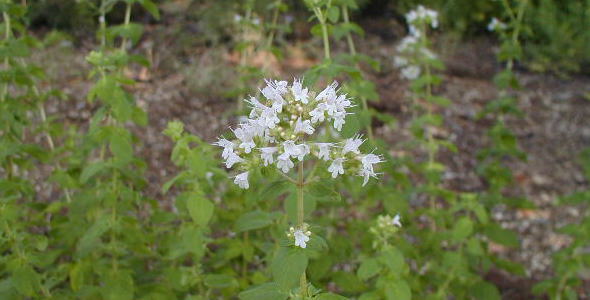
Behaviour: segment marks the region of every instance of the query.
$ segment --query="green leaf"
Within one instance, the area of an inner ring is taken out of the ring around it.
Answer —
[[[337,23],[340,15],[340,11],[338,7],[336,6],[331,6],[327,11],[327,18],[333,23]]]
[[[263,228],[271,224],[272,224],[273,220],[272,215],[268,213],[260,211],[253,211],[244,214],[238,218],[235,224],[234,228],[236,232],[241,232],[246,231]]]
[[[133,159],[133,148],[131,142],[131,137],[128,131],[124,130],[117,130],[110,135],[110,143],[109,147],[115,158],[118,163],[114,163],[115,166],[129,162]]]
[[[258,195],[253,198],[252,202],[257,201],[270,201],[276,199],[283,194],[288,191],[292,184],[284,180],[278,180],[280,181],[275,181],[266,186]]]
[[[392,273],[397,274],[401,274],[405,266],[404,258],[401,252],[397,248],[393,247],[388,247],[390,248],[385,249],[382,253],[378,258],[380,262],[388,268]]]
[[[108,34],[110,38],[116,37],[116,36],[124,38],[131,40],[133,44],[136,44],[143,33],[143,26],[139,24],[133,23],[124,24],[113,26],[108,29]]]
[[[193,227],[194,225],[190,224],[186,224],[191,226],[183,226],[178,233],[171,237],[169,242],[167,246],[168,250],[167,258],[172,259],[176,259],[180,257],[190,253],[199,258],[204,254],[204,248],[205,244],[203,236],[202,231],[197,228]]]
[[[350,298],[331,293],[322,293],[315,299],[320,300],[345,300]]]
[[[78,242],[77,246],[76,253],[79,257],[83,257],[87,255],[97,248],[98,244],[100,243],[100,239],[103,234],[108,231],[110,227],[109,218],[98,218],[90,228],[86,231],[82,237]]]
[[[360,279],[365,281],[378,274],[381,270],[381,265],[380,265],[378,260],[374,258],[371,258],[364,260],[357,271],[357,275]]]
[[[85,265],[82,260],[73,265],[69,271],[69,277],[70,287],[71,287],[73,291],[78,291],[83,286],[84,282],[84,278],[87,270],[86,271]]]
[[[469,217],[462,217],[456,222],[454,227],[452,231],[452,239],[457,242],[461,242],[467,238],[472,234],[473,230],[473,223]]]
[[[157,5],[153,2],[149,0],[141,0],[140,3],[144,9],[145,9],[157,20],[161,19],[160,18],[159,10],[158,9]]]
[[[134,294],[135,288],[132,276],[131,276],[130,272],[122,270],[113,270],[104,275],[104,285],[101,289],[101,293],[105,299],[112,300],[128,300],[134,299]]]
[[[214,207],[213,203],[209,200],[203,196],[197,193],[193,193],[187,200],[186,204],[190,215],[194,222],[200,226],[205,226],[209,221],[213,215]]]
[[[83,170],[80,176],[80,181],[82,184],[86,183],[89,179],[93,177],[98,173],[102,171],[107,168],[109,164],[105,162],[95,162],[97,163],[92,163],[86,166]]]
[[[385,291],[386,299],[391,300],[411,300],[412,293],[409,286],[405,280],[393,280],[390,284],[385,287]]]
[[[339,271],[334,273],[332,279],[337,286],[344,292],[349,293],[357,293],[366,289],[366,285],[361,281],[359,279],[355,274],[350,272]]]
[[[225,288],[234,287],[238,285],[237,281],[232,277],[228,275],[222,274],[210,274],[205,276],[204,282],[208,287],[220,289]]]
[[[289,247],[281,247],[277,252],[271,264],[271,269],[274,280],[283,291],[288,291],[297,283],[307,267],[308,262],[308,258],[302,250]]]
[[[239,298],[243,300],[284,300],[288,298],[288,294],[282,291],[281,290],[279,285],[273,281],[269,283],[265,283],[254,287],[248,290],[244,291],[239,294]]]
[[[484,228],[484,234],[494,242],[505,246],[512,247],[518,247],[520,243],[518,235],[513,231],[501,228],[498,224],[491,223]]]
[[[497,288],[492,283],[481,281],[474,285],[470,289],[470,294],[474,299],[483,300],[498,300],[502,299],[500,294]]]
[[[12,275],[12,282],[15,287],[19,293],[28,297],[32,297],[34,295],[35,289],[37,289],[39,285],[39,275],[35,272],[31,266],[22,264],[16,267]]]

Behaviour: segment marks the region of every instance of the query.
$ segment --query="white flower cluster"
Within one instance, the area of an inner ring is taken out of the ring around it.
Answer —
[[[356,174],[363,177],[365,186],[370,177],[377,177],[372,165],[382,162],[381,158],[374,154],[362,154],[359,149],[364,140],[359,136],[336,142],[320,142],[310,141],[321,125],[332,126],[339,132],[345,123],[346,111],[352,104],[345,94],[338,94],[338,82],[333,82],[317,95],[302,86],[302,80],[294,80],[290,86],[287,81],[266,80],[267,85],[261,90],[262,100],[252,97],[246,101],[252,108],[250,115],[233,130],[235,140],[221,138],[214,144],[223,148],[222,155],[227,169],[237,165],[243,172],[236,176],[233,182],[243,189],[249,188],[248,176],[250,170],[258,166],[273,166],[286,174],[295,166],[295,162],[304,160],[310,154],[329,165],[327,169],[333,178],[346,173]]]
[[[494,18],[496,17],[492,18],[490,22],[487,26],[488,31],[492,31],[490,32],[497,31],[502,31],[506,29],[507,27],[507,25],[496,18]]]
[[[414,80],[420,76],[421,70],[417,63],[419,59],[435,59],[438,57],[432,51],[428,49],[422,39],[424,34],[421,28],[426,27],[438,28],[438,12],[428,9],[420,4],[416,9],[411,11],[406,14],[406,18],[409,28],[409,35],[403,38],[396,48],[397,53],[402,56],[395,56],[393,64],[397,68],[401,68],[401,76],[409,80]]]
[[[381,244],[387,244],[389,239],[390,239],[396,235],[402,226],[400,214],[397,214],[393,217],[386,215],[379,215],[377,219],[376,226],[372,226],[369,231],[376,236],[376,240],[373,241],[373,247],[377,248]]]
[[[418,5],[416,9],[411,11],[406,14],[406,20],[409,26],[410,35],[418,37],[423,33],[421,32],[420,25],[424,24],[429,25],[433,28],[437,28],[439,23],[438,22],[438,12],[427,8],[422,5]]]
[[[291,227],[290,228],[288,233],[287,231],[287,237],[288,237],[295,240],[294,241],[295,246],[302,248],[306,248],[309,241],[312,233],[308,230],[309,226],[307,223],[303,223],[302,225],[297,228]]]
[[[387,215],[382,215],[378,216],[377,222],[377,226],[380,228],[386,228],[396,226],[400,228],[402,227],[400,214],[396,214],[393,218],[391,216]]]

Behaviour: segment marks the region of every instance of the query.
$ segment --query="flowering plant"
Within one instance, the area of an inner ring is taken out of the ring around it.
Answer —
[[[360,135],[337,141],[316,140],[318,129],[323,125],[328,126],[340,131],[345,123],[346,109],[353,106],[345,94],[338,94],[338,82],[333,82],[317,95],[303,87],[301,80],[294,80],[291,86],[286,81],[266,80],[267,85],[261,91],[263,100],[252,97],[246,101],[252,108],[248,118],[232,131],[236,139],[221,138],[214,144],[223,148],[222,156],[228,169],[236,166],[240,173],[234,177],[234,183],[245,190],[249,188],[249,173],[258,166],[273,167],[287,175],[297,162],[303,163],[308,154],[325,163],[332,179],[345,174],[354,174],[363,177],[363,185],[367,184],[370,177],[377,177],[373,165],[383,161],[378,155],[371,153],[365,154],[360,152],[359,147],[365,142]]]
[[[300,287],[296,293],[303,298],[315,294],[319,291],[308,285],[305,272],[310,254],[304,251],[314,239],[321,240],[317,235],[312,233],[308,224],[304,222],[304,186],[316,180],[313,176],[318,168],[323,166],[325,177],[335,178],[347,174],[363,177],[363,185],[366,185],[371,177],[378,177],[373,165],[383,162],[381,156],[371,153],[362,153],[359,149],[365,140],[359,134],[343,140],[336,132],[340,132],[346,121],[347,109],[353,106],[346,94],[338,93],[338,82],[333,82],[317,94],[303,86],[302,80],[296,79],[290,84],[286,81],[266,80],[266,86],[260,90],[262,95],[261,99],[254,97],[245,100],[251,107],[250,113],[233,131],[234,139],[221,138],[214,144],[223,148],[221,155],[227,168],[234,167],[239,170],[233,182],[243,189],[250,189],[249,175],[258,168],[272,168],[297,187],[297,224],[286,233],[289,240],[287,247],[281,247],[276,254],[271,267],[275,283],[282,288],[282,292],[289,293],[292,286],[299,278]],[[316,160],[315,164],[304,179],[304,163],[308,160]],[[288,175],[294,168],[298,164],[296,180]],[[256,287],[244,293],[257,293]]]
[[[427,38],[426,32],[429,27],[436,29],[438,26],[438,12],[428,9],[420,4],[416,9],[411,11],[406,14],[406,20],[408,24],[409,35],[403,38],[400,43],[396,46],[396,50],[399,55],[394,56],[394,66],[401,69],[401,76],[408,80],[414,80],[418,78],[422,71],[422,66],[426,60],[431,63],[437,61],[437,56],[429,48],[429,42]]]

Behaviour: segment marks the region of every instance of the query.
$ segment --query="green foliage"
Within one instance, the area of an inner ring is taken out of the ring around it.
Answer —
[[[549,71],[566,72],[570,71],[587,73],[584,67],[590,63],[590,33],[587,29],[590,25],[590,1],[565,1],[541,0],[534,2],[526,16],[525,22],[527,30],[523,32],[523,37],[526,43],[526,53],[532,69],[538,71]]]
[[[536,2],[529,8],[513,7],[508,28],[500,33],[501,49],[497,60],[507,65],[494,79],[499,91],[497,99],[487,104],[477,117],[491,120],[486,146],[477,153],[477,171],[488,188],[475,194],[448,189],[443,180],[446,169],[439,154],[454,155],[458,147],[433,133],[446,125],[438,109],[453,105],[453,101],[432,93],[442,80],[443,63],[435,57],[415,56],[414,61],[424,72],[408,84],[414,106],[407,130],[412,134],[410,143],[395,145],[411,155],[391,157],[388,144],[372,135],[372,124],[376,119],[393,128],[396,119],[369,106],[380,97],[366,72],[379,71],[379,62],[356,51],[355,40],[363,37],[363,30],[349,15],[361,5],[353,0],[304,1],[313,22],[312,33],[324,45],[323,60],[306,73],[306,82],[345,80],[343,90],[357,103],[353,114],[349,115],[341,136],[350,137],[364,130],[368,141],[366,150],[382,149],[384,177],[363,187],[355,176],[336,182],[321,169],[306,170],[307,184],[295,184],[267,168],[250,175],[256,183],[246,192],[236,189],[220,166],[217,150],[198,136],[185,132],[182,122],[171,121],[163,132],[174,144],[169,158],[179,171],[160,188],[164,201],[148,198],[144,192],[150,181],[143,175],[147,165],[136,152],[141,142],[132,132],[148,123],[148,114],[137,105],[132,92],[135,81],[124,71],[136,64],[147,66],[147,60],[130,51],[142,37],[143,25],[132,22],[137,6],[159,19],[156,2],[146,0],[80,1],[70,7],[49,0],[32,4],[31,11],[14,1],[0,1],[4,37],[0,46],[0,299],[248,299],[501,299],[500,290],[483,277],[490,268],[499,268],[520,276],[525,273],[521,265],[494,256],[489,250],[491,242],[515,249],[520,246],[519,235],[493,222],[490,211],[499,204],[531,208],[527,199],[505,195],[514,182],[507,160],[527,159],[509,125],[509,118],[522,116],[514,90],[521,88],[513,69],[515,62],[525,60],[529,50],[520,47],[522,38],[531,39],[530,22],[547,32],[550,45],[560,45],[543,55],[552,56],[562,44],[577,49],[564,55],[564,66],[570,68],[584,56],[577,48],[585,33],[572,31],[567,44],[555,36],[574,28],[559,10],[565,6],[581,25],[582,4]],[[50,90],[43,70],[29,62],[29,56],[46,43],[27,34],[26,27],[41,7],[57,5],[66,11],[84,8],[81,14],[104,19],[97,31],[97,47],[86,56],[92,85],[85,99],[96,107],[88,125],[58,129],[53,118],[45,113],[46,100],[60,100],[61,93]],[[206,9],[222,14],[207,16],[230,34],[238,27],[245,31],[231,38],[237,52],[245,57],[267,51],[280,58],[288,26],[275,18],[298,7],[289,1],[216,2]],[[534,291],[558,299],[575,299],[581,275],[590,265],[586,247],[590,241],[590,220],[587,216],[579,224],[567,225],[559,230],[573,238],[572,244],[555,254],[555,277],[539,283]],[[441,5],[449,26],[467,30],[470,24],[484,22],[498,4],[460,1],[434,2]],[[267,68],[252,66],[246,60],[237,69],[240,77],[232,96],[251,94]],[[308,248],[297,248],[287,237],[289,227],[303,218],[313,220]],[[585,205],[590,191],[580,191],[561,198],[563,204]],[[549,30],[530,17],[544,14],[565,24]],[[49,201],[40,201],[39,181],[54,185],[56,191]],[[382,226],[377,215],[400,215],[402,226]],[[46,180],[30,176],[48,166],[53,170]],[[590,179],[589,150],[581,160]],[[341,41],[347,51],[332,51],[330,45]],[[419,38],[420,47],[430,47],[427,33]],[[232,17],[235,12],[244,16],[237,25]],[[415,2],[402,0],[399,5],[410,8]],[[110,20],[123,19],[120,25],[111,25]],[[258,35],[261,39],[249,39],[250,34]]]
[[[590,242],[590,216],[588,213],[588,198],[590,191],[586,190],[564,196],[560,199],[560,203],[564,205],[576,205],[583,213],[581,221],[577,224],[569,224],[557,229],[561,233],[569,236],[573,239],[570,244],[555,253],[553,257],[554,276],[535,285],[532,291],[538,294],[548,294],[552,300],[557,299],[578,299],[578,291],[583,285],[582,279],[585,273],[590,267],[590,253],[584,249]],[[580,156],[580,162],[586,174],[586,178],[590,180],[590,149],[585,149]]]

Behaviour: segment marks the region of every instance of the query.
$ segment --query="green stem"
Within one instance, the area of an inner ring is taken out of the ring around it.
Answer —
[[[3,16],[5,25],[5,39],[6,41],[10,39],[11,37],[11,20],[9,15],[7,12],[3,12]],[[0,99],[2,102],[5,101],[6,96],[8,91],[8,85],[7,83],[3,83],[2,88]],[[8,58],[7,56],[4,60],[4,68],[8,70]]]
[[[124,23],[125,28],[126,26],[127,28],[130,23],[131,9],[131,3],[128,2],[126,6],[125,16]],[[123,38],[121,46],[121,50],[126,50],[127,46],[128,39],[127,38]]]
[[[303,171],[304,163],[302,160],[298,165],[298,172],[297,195],[297,224],[299,228],[303,228],[304,218],[304,199],[303,195],[304,181],[304,176]],[[307,287],[306,272],[304,271],[300,278],[300,293],[303,300],[307,297]]]
[[[298,226],[302,226],[304,221],[304,203],[303,190],[304,184],[303,165],[303,161],[301,161],[298,165],[298,170],[297,191],[297,224]]]
[[[426,97],[425,102],[428,120],[432,120],[433,110],[432,105],[430,101],[432,95],[432,91],[431,70],[429,63],[424,63],[425,74],[426,78],[427,76],[426,93]],[[434,145],[435,141],[432,133],[431,126],[427,126],[429,127],[424,128],[426,134],[427,140],[428,163],[427,167],[429,172],[431,172],[434,161],[435,163],[436,148]],[[434,217],[436,210],[436,198],[429,194],[430,212],[432,219],[431,230],[436,231],[436,222]],[[421,43],[426,47],[428,45],[427,34],[428,25],[424,22],[422,30],[423,34]],[[432,187],[433,183],[429,178],[428,181],[428,186]]]
[[[318,7],[314,7],[313,9],[315,14],[318,19],[319,20],[322,32],[322,36],[324,48],[324,55],[325,59],[330,59],[330,48],[328,31],[326,22],[326,18]]]
[[[249,55],[249,47],[247,46],[243,48],[240,59],[240,67],[244,68],[247,64],[247,60]],[[247,5],[246,12],[244,19],[246,24],[250,24],[251,12],[252,12],[251,5]],[[241,114],[244,107],[242,99],[244,98],[244,94],[240,94],[240,97],[238,97],[238,105],[237,114]],[[240,32],[241,36],[241,40],[246,43],[247,43],[246,37],[247,35],[248,26],[240,26],[242,27],[242,31]],[[245,85],[245,82],[241,83]],[[242,78],[244,77],[239,77]]]
[[[351,55],[355,56],[356,54],[356,50],[354,42],[350,33],[350,31],[348,31],[347,34],[347,41]],[[350,24],[348,9],[346,5],[343,5],[342,8],[342,12],[344,21],[346,24]]]
[[[281,4],[282,0],[278,0],[275,4],[276,6],[273,12],[271,27],[269,35],[267,42],[267,47],[269,50],[272,46],[274,39],[274,37],[278,20],[279,15],[279,11]]]
[[[51,152],[54,152],[55,149],[54,142],[51,135],[49,131],[47,130],[46,134],[46,139],[49,146]],[[47,121],[46,114],[43,103],[39,103],[39,114],[40,112],[41,121],[42,121],[44,125]],[[69,189],[68,188],[64,188],[64,193],[66,197],[67,203],[71,203],[71,198]],[[39,97],[39,92],[36,86],[34,88],[33,86],[34,93],[37,98]],[[61,169],[61,165],[58,161],[55,166],[59,169]]]
[[[245,278],[247,274],[248,261],[247,263],[246,258],[243,254],[242,261],[242,268],[241,273],[242,271],[242,277]],[[249,233],[247,230],[243,235],[244,243],[245,247],[249,247]]]
[[[528,3],[527,0],[522,1],[519,6],[516,15],[507,0],[503,0],[503,3],[509,13],[511,20],[514,25],[514,29],[511,37],[513,45],[518,45],[519,36],[521,28],[522,23],[522,19],[524,16],[525,9]],[[511,56],[507,63],[507,69],[512,71],[515,58]]]

